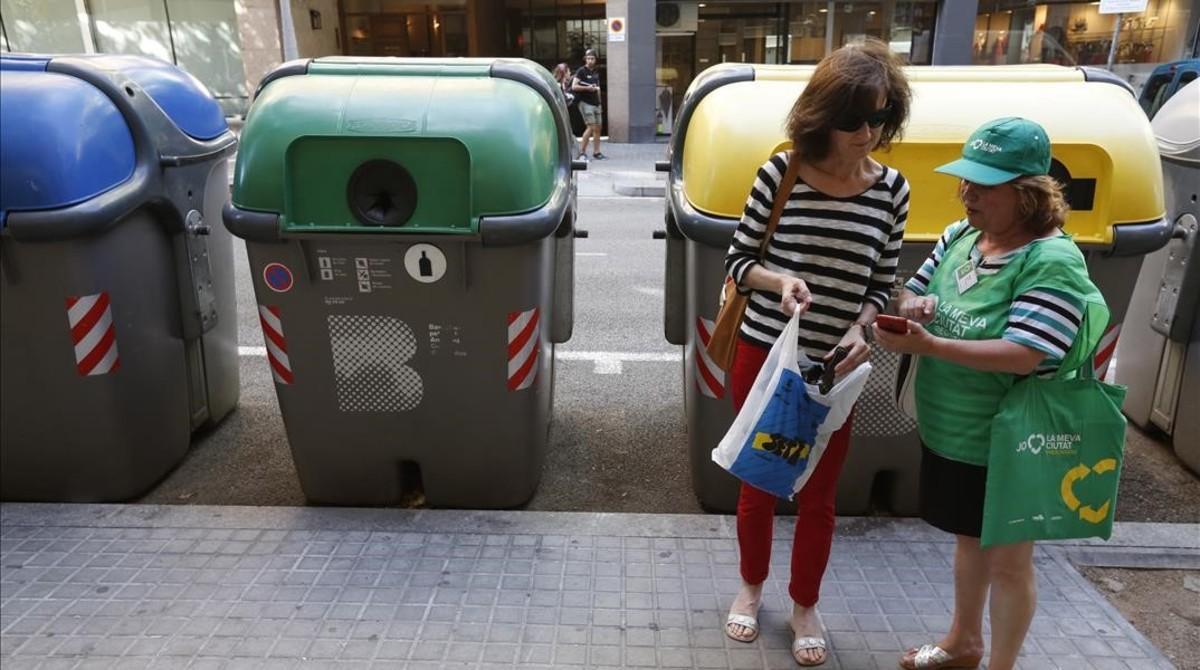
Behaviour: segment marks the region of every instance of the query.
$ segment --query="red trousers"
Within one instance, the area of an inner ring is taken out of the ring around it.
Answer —
[[[835,522],[835,502],[837,483],[848,450],[852,415],[841,428],[833,434],[821,459],[809,480],[796,496],[797,512],[791,559],[790,595],[797,604],[806,607],[814,606],[819,599],[820,584],[828,562]],[[737,533],[739,546],[741,576],[748,584],[760,584],[767,578],[772,544],[773,518],[777,502],[775,496],[743,483],[741,487],[737,510]],[[767,348],[739,340],[730,376],[730,388],[735,408],[740,410],[769,352]]]

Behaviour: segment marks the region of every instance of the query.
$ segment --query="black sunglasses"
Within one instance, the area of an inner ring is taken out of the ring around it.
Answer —
[[[887,122],[892,114],[892,107],[890,103],[870,114],[865,116],[855,112],[849,112],[835,119],[833,128],[845,132],[856,132],[865,123],[872,129],[878,128]]]

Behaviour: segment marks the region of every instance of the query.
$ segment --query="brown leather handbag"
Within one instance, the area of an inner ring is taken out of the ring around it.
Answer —
[[[706,350],[713,362],[724,371],[728,372],[732,366],[735,356],[738,334],[748,303],[750,293],[741,293],[732,277],[726,277],[721,304]],[[759,260],[764,259],[769,242],[779,223],[780,218],[797,180],[799,164],[794,151],[789,153],[789,161],[781,182],[775,194],[772,210],[759,251]]]

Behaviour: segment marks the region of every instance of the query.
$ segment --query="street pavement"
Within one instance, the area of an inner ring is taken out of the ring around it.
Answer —
[[[721,632],[726,610],[739,585],[735,532],[729,516],[259,507],[5,504],[0,512],[0,662],[6,670],[66,668],[406,668],[410,670],[529,668],[792,668],[786,580],[788,520],[777,521],[773,569],[765,590],[761,636],[752,644],[731,641]],[[862,519],[840,520],[820,605],[830,649],[829,669],[892,668],[903,649],[937,640],[951,622],[953,544],[947,536],[913,520]],[[1173,666],[1070,565],[1069,553],[1092,542],[1037,547],[1039,605],[1019,662],[1022,669],[1150,670]],[[1171,547],[1200,548],[1187,526],[1128,524],[1118,528],[1112,544],[1147,551]]]

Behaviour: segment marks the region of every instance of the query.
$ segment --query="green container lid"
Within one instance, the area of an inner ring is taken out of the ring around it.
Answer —
[[[549,82],[549,89],[559,90],[548,72],[530,61],[483,59],[412,59],[333,57],[313,60],[293,76],[270,75],[253,104],[242,133],[232,195],[233,205],[244,210],[280,213],[283,232],[457,233],[478,234],[480,218],[520,214],[537,210],[549,203],[562,170],[562,136],[551,101],[527,82],[493,76],[494,64],[504,62],[506,70],[525,69],[526,80]],[[563,105],[560,93],[552,104]]]

